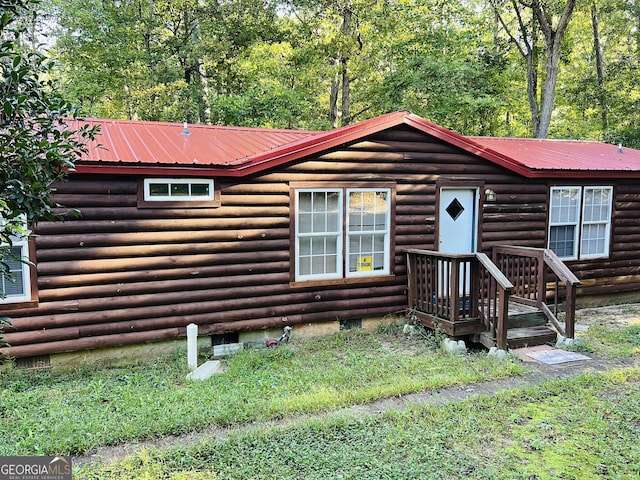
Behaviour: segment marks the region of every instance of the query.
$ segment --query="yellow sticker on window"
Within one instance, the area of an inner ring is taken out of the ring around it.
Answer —
[[[372,269],[372,256],[361,256],[357,258],[357,271],[371,271]]]

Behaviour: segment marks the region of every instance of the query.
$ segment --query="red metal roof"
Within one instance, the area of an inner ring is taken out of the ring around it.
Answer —
[[[101,126],[101,134],[98,141],[102,146],[90,145],[90,153],[77,162],[75,170],[80,173],[139,173],[161,175],[205,175],[242,176],[258,172],[353,142],[389,128],[406,125],[527,177],[617,177],[640,178],[640,151],[623,147],[621,154],[617,146],[591,141],[525,139],[486,137],[466,137],[437,125],[407,111],[399,111],[373,118],[362,122],[326,132],[195,125],[188,125],[189,135],[182,135],[183,124],[94,119],[84,122]]]
[[[79,123],[100,126],[100,134],[95,142],[89,145],[89,152],[78,163],[85,164],[117,164],[121,166],[134,165],[151,167],[157,165],[180,167],[208,166],[225,167],[235,164],[238,160],[282,146],[315,133],[306,131],[201,125],[187,124],[188,135],[184,131],[184,124],[178,123],[120,120],[88,119]]]
[[[640,170],[640,151],[634,149],[593,141],[506,138],[486,137],[467,137],[486,148],[498,154],[511,159],[538,175],[555,176],[569,176],[591,174],[638,174]]]

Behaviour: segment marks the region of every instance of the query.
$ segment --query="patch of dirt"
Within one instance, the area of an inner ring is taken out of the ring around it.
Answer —
[[[614,326],[620,326],[640,324],[640,304],[622,304],[603,307],[591,308],[587,308],[576,310],[576,323],[579,325],[591,326],[589,325]]]

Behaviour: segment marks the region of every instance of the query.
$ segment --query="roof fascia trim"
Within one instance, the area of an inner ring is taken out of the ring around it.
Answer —
[[[129,165],[125,166],[113,164],[90,164],[90,165],[77,162],[74,168],[70,169],[70,173],[83,174],[106,174],[158,176],[176,177],[177,176],[200,177],[242,177],[244,174],[234,169],[210,168],[203,167],[197,168],[193,168],[160,166],[135,166]]]

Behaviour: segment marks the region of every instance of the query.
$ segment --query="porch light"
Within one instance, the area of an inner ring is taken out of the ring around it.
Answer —
[[[496,194],[494,190],[490,189],[486,189],[484,193],[485,195],[485,200],[488,202],[492,202],[496,200]]]

